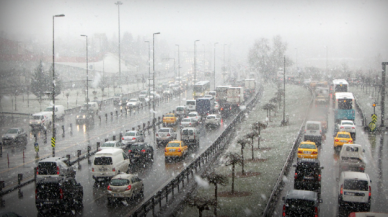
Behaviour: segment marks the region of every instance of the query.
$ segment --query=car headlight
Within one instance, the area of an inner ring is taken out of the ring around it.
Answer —
[[[83,115],[83,118],[85,118],[85,115]]]
[[[77,115],[77,118],[79,118],[79,115]]]

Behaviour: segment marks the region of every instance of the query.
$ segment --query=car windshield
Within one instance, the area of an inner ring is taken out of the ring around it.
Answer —
[[[206,120],[207,119],[215,119],[215,116],[207,116]]]
[[[194,113],[191,113],[187,116],[192,117],[194,117],[198,115]]]
[[[182,132],[182,135],[193,135],[193,130],[184,129]]]
[[[344,189],[349,190],[355,190],[364,191],[368,191],[368,182],[364,180],[345,180],[344,183]]]
[[[47,111],[53,111],[53,108],[52,107],[48,107],[44,110]]]
[[[119,179],[112,179],[110,183],[111,186],[120,186],[129,185],[129,180],[125,179],[117,178]]]
[[[191,122],[191,119],[189,118],[185,118],[184,120],[183,118],[181,122]]]
[[[141,91],[140,94],[147,94],[147,91]]]
[[[174,115],[170,114],[166,114],[165,117],[174,117]]]
[[[134,132],[127,132],[126,131],[125,136],[134,136],[137,134]]]
[[[39,120],[43,119],[43,116],[33,116],[34,121],[35,120]]]
[[[340,138],[350,138],[350,135],[346,134],[338,134],[337,137]]]
[[[308,209],[309,211],[310,209],[313,210],[314,208],[314,201],[309,200],[297,199],[287,199],[285,205],[287,209],[287,210],[291,210],[300,211]]]
[[[308,149],[316,149],[316,146],[312,144],[300,144],[299,148]]]
[[[101,148],[102,147],[115,147],[115,143],[106,143],[102,144]]]
[[[195,101],[187,101],[186,104],[189,105],[195,105]]]
[[[183,111],[185,109],[182,107],[177,107],[176,110],[179,111]]]
[[[38,165],[38,174],[41,175],[53,175],[57,174],[57,164],[54,162],[40,162]]]
[[[157,132],[169,132],[169,129],[165,129],[167,128],[163,129],[161,129]]]
[[[94,160],[94,165],[112,165],[112,158],[110,157],[96,157]]]
[[[137,100],[136,99],[132,99],[128,102],[137,102]]]
[[[180,143],[168,143],[167,147],[180,147]]]
[[[342,125],[353,125],[353,122],[342,122]]]
[[[7,132],[7,134],[15,134],[19,131],[16,129],[9,129]]]
[[[319,130],[319,125],[317,124],[307,124],[307,130]]]
[[[129,149],[132,150],[136,150],[145,149],[145,144],[138,144],[134,143],[136,144],[131,145]]]

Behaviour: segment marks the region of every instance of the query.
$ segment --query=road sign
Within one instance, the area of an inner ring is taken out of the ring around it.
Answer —
[[[34,147],[36,152],[39,152],[39,145],[36,141],[36,143],[34,143]]]
[[[378,122],[377,121],[377,115],[376,114],[372,114],[371,116],[373,124],[374,123]]]
[[[376,124],[374,122],[370,122],[369,125],[370,131],[373,132],[374,132],[376,128]]]
[[[55,137],[52,137],[51,140],[51,145],[54,149],[55,145]]]

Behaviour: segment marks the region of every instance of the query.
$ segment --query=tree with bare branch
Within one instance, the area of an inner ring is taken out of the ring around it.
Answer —
[[[253,131],[249,133],[244,136],[248,139],[251,139],[251,145],[252,149],[251,150],[252,156],[252,160],[254,160],[254,149],[253,151],[254,145],[254,141],[253,141],[255,137],[259,135],[257,131]]]
[[[265,129],[267,126],[267,125],[261,122],[256,122],[258,123],[254,123],[252,126],[252,129],[257,132],[258,132],[258,147],[260,150],[260,139],[261,139],[260,137],[261,129]]]
[[[209,183],[214,185],[215,187],[215,203],[216,201],[214,208],[214,213],[216,217],[217,215],[217,198],[218,200],[217,193],[218,195],[217,190],[218,185],[220,185],[225,186],[228,182],[228,180],[226,176],[220,174],[214,173],[216,172],[213,172],[209,173],[205,173],[202,177],[208,180]]]
[[[270,121],[270,111],[275,109],[275,106],[272,104],[269,103],[265,104],[262,108],[265,110],[267,110],[267,116],[269,119]]]
[[[244,166],[244,158],[243,151],[245,147],[246,144],[249,144],[249,141],[243,138],[239,138],[241,139],[238,139],[237,144],[239,144],[241,147],[241,151],[242,167],[242,175],[245,175]]]
[[[234,194],[234,184],[235,170],[235,166],[236,164],[240,165],[242,164],[242,160],[240,156],[236,153],[232,153],[230,152],[226,154],[227,161],[225,165],[228,166],[232,165],[232,189],[231,193]]]
[[[216,205],[216,201],[213,199],[209,199],[202,197],[195,196],[193,197],[191,196],[187,198],[186,197],[185,202],[186,204],[192,207],[196,207],[198,209],[199,213],[199,217],[202,217],[202,212],[205,210],[210,210],[210,206],[214,206]]]

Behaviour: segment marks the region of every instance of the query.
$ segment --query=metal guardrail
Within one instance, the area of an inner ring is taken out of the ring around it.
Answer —
[[[307,116],[303,121],[299,130],[297,138],[295,139],[289,154],[288,155],[286,161],[283,166],[281,171],[274,186],[268,201],[264,210],[262,213],[262,216],[267,217],[273,216],[273,213],[277,203],[284,184],[283,178],[284,174],[285,176],[288,172],[294,157],[297,148],[299,143],[302,138],[304,126],[307,118]],[[311,95],[313,96],[309,106],[310,110],[312,106],[314,101],[315,95],[314,97],[314,92],[309,88]]]
[[[137,206],[136,210],[132,212],[131,216],[135,217],[142,216],[146,216],[151,210],[154,217],[155,215],[157,205],[160,212],[162,209],[162,200],[166,199],[166,205],[168,202],[170,192],[173,200],[174,198],[174,194],[176,188],[179,194],[180,188],[181,183],[183,189],[185,180],[186,178],[189,183],[190,175],[192,180],[194,177],[194,171],[197,172],[197,170],[201,169],[201,164],[203,165],[209,161],[209,158],[213,156],[221,149],[227,144],[227,139],[235,129],[235,125],[242,120],[245,116],[245,111],[240,111],[232,121],[217,139],[209,146],[205,152],[204,152],[168,183],[154,194],[151,196],[141,204]],[[252,109],[253,106],[257,101],[262,89],[260,88],[253,99],[246,105],[247,109]]]

